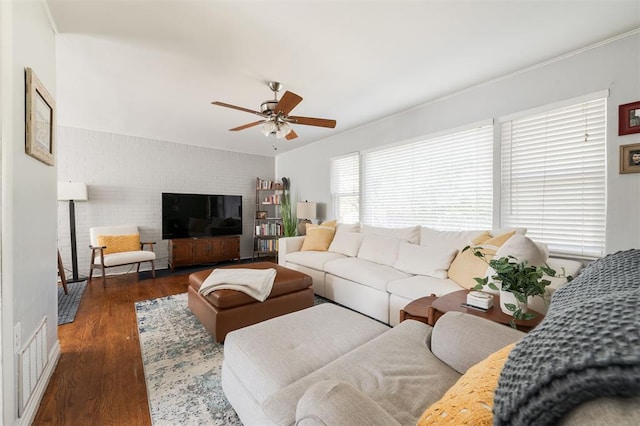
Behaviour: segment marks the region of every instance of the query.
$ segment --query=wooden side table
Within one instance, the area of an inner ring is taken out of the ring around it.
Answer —
[[[466,297],[469,290],[462,290],[447,294],[438,298],[432,302],[431,306],[434,323],[441,316],[445,313],[451,311],[461,312],[477,316],[488,319],[492,321],[507,325],[514,317],[503,313],[500,307],[500,297],[494,294],[494,306],[485,312],[478,310],[461,306],[462,303],[466,303]],[[514,320],[515,324],[518,330],[528,332],[540,323],[544,317],[544,315],[536,311],[529,309],[529,312],[536,315],[535,319],[527,320]]]
[[[413,301],[406,305],[403,310],[400,311],[400,322],[409,319],[416,320],[431,325],[435,322],[433,319],[433,311],[431,307],[432,303],[438,298],[433,293],[432,295],[420,298]]]

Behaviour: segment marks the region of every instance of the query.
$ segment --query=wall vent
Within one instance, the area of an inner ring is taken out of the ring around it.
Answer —
[[[47,345],[47,319],[45,316],[39,324],[33,334],[26,343],[18,355],[19,361],[18,371],[19,377],[19,418],[23,415],[25,409],[29,403],[36,387],[48,362]]]

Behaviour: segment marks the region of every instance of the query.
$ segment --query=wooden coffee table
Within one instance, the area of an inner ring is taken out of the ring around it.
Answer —
[[[422,297],[411,302],[404,307],[400,312],[400,322],[409,319],[416,320],[431,325],[436,322],[432,319],[433,311],[431,308],[432,303],[438,298],[433,294],[430,296]]]
[[[500,297],[494,294],[494,306],[485,312],[476,309],[468,308],[461,306],[462,303],[466,303],[466,297],[469,290],[462,290],[447,294],[438,298],[431,303],[431,309],[434,311],[429,315],[432,320],[432,325],[445,313],[451,311],[461,312],[473,315],[506,325],[513,319],[513,317],[503,313],[500,307]],[[531,320],[514,320],[515,324],[518,330],[528,332],[540,323],[544,317],[544,315],[529,308],[528,312],[535,314],[535,318]]]

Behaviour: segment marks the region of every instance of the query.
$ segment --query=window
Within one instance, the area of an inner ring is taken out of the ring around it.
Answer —
[[[334,217],[341,223],[356,223],[360,221],[359,212],[359,197],[360,183],[359,181],[360,169],[359,153],[353,153],[345,156],[331,159],[330,164],[330,185],[332,200]]]
[[[491,229],[493,214],[493,124],[486,124],[472,129],[369,152],[363,155],[363,223],[375,226],[394,226],[398,227],[419,224],[443,230]]]
[[[605,182],[606,128],[606,98],[593,99],[524,117],[504,121],[502,125],[501,170],[501,226],[520,226],[528,228],[527,235],[536,241],[546,243],[552,253],[592,257],[604,255],[605,245]]]

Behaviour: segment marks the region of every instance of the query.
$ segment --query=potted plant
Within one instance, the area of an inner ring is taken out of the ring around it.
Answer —
[[[512,315],[515,320],[529,320],[535,318],[534,314],[527,311],[527,301],[529,297],[544,296],[546,292],[546,288],[551,282],[543,276],[553,277],[565,277],[564,273],[556,276],[556,271],[546,264],[539,266],[528,265],[527,260],[519,261],[513,255],[487,261],[481,247],[472,248],[474,255],[480,258],[494,270],[494,275],[481,278],[473,278],[478,283],[472,290],[482,290],[487,287],[495,291],[500,291],[502,312]],[[492,281],[500,282],[500,288]],[[510,325],[515,328],[515,323],[511,320]],[[572,276],[566,276],[568,281],[572,280]],[[506,300],[509,296],[513,296],[511,301]],[[470,249],[468,245],[463,251]]]
[[[296,236],[297,232],[297,221],[296,216],[292,208],[290,189],[290,180],[285,177],[282,178],[283,186],[283,191],[281,199],[281,213],[283,228],[283,233],[285,237],[289,237]]]

